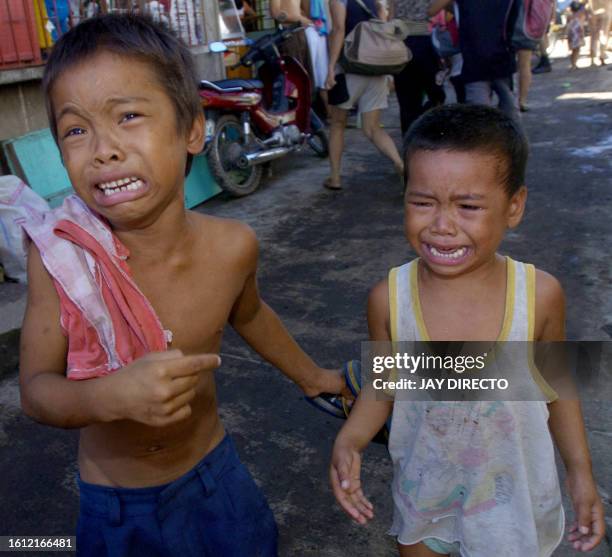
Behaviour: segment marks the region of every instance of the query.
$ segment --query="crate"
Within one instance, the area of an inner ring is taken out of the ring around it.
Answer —
[[[33,4],[30,0],[0,0],[0,69],[9,69],[26,66],[43,64],[37,35],[36,20]]]

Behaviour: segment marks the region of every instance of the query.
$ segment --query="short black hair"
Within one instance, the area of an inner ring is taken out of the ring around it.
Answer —
[[[527,139],[520,125],[498,109],[482,105],[449,104],[434,108],[426,112],[411,125],[404,138],[404,156],[407,184],[410,156],[419,151],[436,151],[445,150],[462,152],[477,151],[494,155],[503,161],[500,170],[507,194],[511,197],[525,182],[525,174],[529,148]]]
[[[198,81],[193,58],[188,48],[167,28],[148,17],[131,13],[124,14],[108,14],[86,19],[60,37],[47,60],[42,84],[51,131],[57,144],[57,124],[51,98],[52,87],[65,70],[103,51],[140,60],[148,64],[167,93],[174,106],[179,132],[189,131],[201,109],[198,92]],[[188,158],[187,171],[191,163],[191,154]]]
[[[570,9],[572,13],[576,13],[584,8],[584,6],[581,2],[575,1],[574,1],[570,3]]]

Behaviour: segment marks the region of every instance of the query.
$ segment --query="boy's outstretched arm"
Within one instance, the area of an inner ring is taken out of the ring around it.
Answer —
[[[321,368],[306,354],[289,333],[278,316],[259,296],[256,276],[259,251],[255,233],[249,228],[241,224],[241,266],[247,276],[242,290],[235,303],[229,318],[229,322],[245,341],[263,358],[279,369],[302,389],[306,396],[312,397],[324,392],[351,396],[341,373]]]
[[[575,549],[585,552],[591,550],[599,544],[605,534],[604,509],[596,487],[592,471],[592,465],[586,435],[580,400],[559,399],[549,404],[549,428],[563,460],[567,473],[567,483],[576,516],[576,520],[570,528],[569,539]],[[556,278],[538,270],[536,281],[536,317],[541,323],[536,323],[537,341],[565,341],[565,300],[562,288]]]
[[[393,401],[377,400],[373,387],[369,384],[364,387],[347,420],[337,437],[334,445],[330,470],[330,480],[335,497],[342,509],[359,524],[364,524],[373,517],[373,506],[363,494],[360,477],[361,453],[384,425],[392,410]],[[372,289],[368,302],[368,323],[371,341],[390,341],[389,322],[389,306],[387,281],[383,281]]]
[[[186,418],[191,414],[190,401],[194,398],[200,372],[218,367],[220,358],[215,354],[184,356],[180,350],[149,354],[109,376],[80,381],[68,380],[65,375],[68,345],[60,327],[60,307],[58,294],[35,246],[31,243],[28,261],[28,302],[21,334],[20,365],[20,391],[22,408],[27,415],[40,422],[63,428],[77,428],[96,423],[128,419],[154,426],[164,426]]]

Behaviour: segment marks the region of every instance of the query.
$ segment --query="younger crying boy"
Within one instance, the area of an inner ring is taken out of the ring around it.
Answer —
[[[77,531],[77,553],[86,557],[236,556],[276,556],[277,530],[270,507],[242,463],[218,416],[213,370],[220,365],[219,353],[224,326],[229,322],[253,348],[300,386],[306,395],[341,391],[344,383],[337,374],[319,368],[297,345],[275,314],[259,297],[256,278],[258,247],[254,232],[243,224],[187,211],[184,206],[184,180],[192,157],[202,150],[204,120],[197,93],[197,81],[189,51],[168,31],[135,15],[108,15],[81,23],[58,40],[48,61],[43,81],[51,129],[77,196],[70,196],[62,207],[25,226],[30,239],[28,305],[22,331],[20,384],[23,411],[39,422],[63,428],[79,428],[80,513]]]
[[[509,556],[549,557],[563,538],[564,516],[553,450],[553,438],[566,466],[568,487],[577,518],[568,535],[575,549],[586,551],[595,547],[604,535],[603,507],[596,489],[579,401],[559,398],[539,374],[533,373],[528,361],[515,363],[511,378],[541,393],[540,400],[455,402],[401,400],[397,395],[394,403],[377,398],[373,391],[361,395],[335,442],[330,473],[334,493],[342,508],[361,525],[373,517],[373,507],[363,494],[359,478],[361,453],[394,410],[388,446],[394,466],[393,486],[394,518],[391,529],[401,557],[433,557],[449,554],[474,557]],[[486,106],[451,105],[433,109],[416,121],[406,135],[405,237],[419,257],[390,271],[388,278],[371,289],[368,306],[369,337],[374,341],[523,341],[559,341],[565,338],[565,302],[560,282],[546,272],[497,253],[506,232],[521,222],[527,195],[524,183],[528,144],[517,123],[497,110]]]

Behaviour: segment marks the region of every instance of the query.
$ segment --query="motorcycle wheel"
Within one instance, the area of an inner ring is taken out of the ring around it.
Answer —
[[[308,144],[318,157],[322,158],[326,158],[329,154],[329,143],[327,135],[324,129],[320,129],[313,133],[307,140]]]
[[[214,138],[211,142],[208,158],[211,172],[220,187],[235,197],[241,197],[253,193],[259,186],[263,171],[260,164],[242,169],[236,164],[244,145],[244,136],[242,126],[238,118],[232,115],[224,115],[217,121]]]

